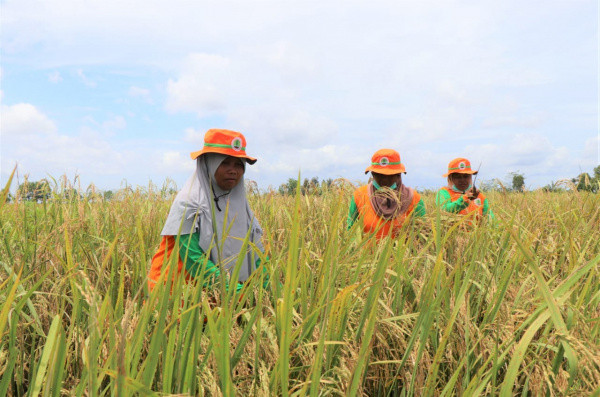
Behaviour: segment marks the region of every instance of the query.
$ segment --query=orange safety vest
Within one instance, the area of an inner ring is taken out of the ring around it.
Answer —
[[[354,191],[354,200],[357,206],[358,211],[363,224],[363,232],[367,234],[377,231],[375,236],[379,239],[389,235],[391,230],[392,237],[397,237],[407,215],[411,213],[419,202],[421,198],[418,192],[413,190],[413,196],[412,201],[407,211],[403,214],[391,220],[385,220],[379,217],[372,206],[370,200],[368,191],[369,185],[365,185]]]
[[[163,264],[169,263],[171,258],[170,258],[174,251],[178,257],[177,270],[178,274],[182,273],[182,268],[185,273],[186,281],[191,277],[184,268],[182,261],[177,250],[174,250],[176,240],[175,239],[176,236],[163,236],[160,246],[154,255],[151,262],[151,267],[148,276],[148,284],[149,290],[151,292],[160,277],[163,271]],[[167,266],[163,272],[169,273],[169,266]],[[165,282],[169,276],[168,274],[165,276]]]
[[[477,214],[480,218],[483,214],[483,210],[484,202],[486,198],[481,192],[479,192],[477,198],[473,200],[471,200],[468,206],[462,210],[457,213],[464,215],[468,214],[472,212],[477,212]],[[451,198],[451,202],[454,202],[464,195],[464,194],[455,191],[447,187],[440,188],[445,190],[449,193]]]

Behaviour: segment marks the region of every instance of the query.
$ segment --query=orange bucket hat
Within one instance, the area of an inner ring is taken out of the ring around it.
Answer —
[[[204,146],[202,150],[193,152],[191,154],[191,158],[195,159],[204,154],[209,153],[218,153],[245,159],[250,164],[254,164],[258,159],[251,157],[246,154],[246,140],[243,134],[238,132],[224,129],[209,129],[204,136]]]
[[[371,164],[365,171],[366,175],[369,171],[387,175],[392,175],[402,173],[406,173],[405,167],[400,160],[400,156],[398,152],[392,149],[380,149],[372,156],[371,160]]]
[[[477,174],[478,171],[474,171],[472,170],[470,161],[465,158],[454,158],[448,165],[448,172],[442,176],[445,177],[453,173],[468,174]]]

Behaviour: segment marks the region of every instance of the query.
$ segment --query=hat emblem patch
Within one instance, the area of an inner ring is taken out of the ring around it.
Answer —
[[[476,198],[478,199],[474,200],[474,204],[478,206],[481,206],[481,200],[480,198]]]
[[[231,148],[236,151],[240,151],[242,148],[242,142],[241,138],[237,137],[231,141]]]
[[[379,162],[380,167],[381,166],[385,166],[384,167],[388,165],[389,165],[389,159],[386,157],[382,157]]]
[[[465,162],[460,162],[458,167],[460,170],[464,170],[466,167],[466,166]]]

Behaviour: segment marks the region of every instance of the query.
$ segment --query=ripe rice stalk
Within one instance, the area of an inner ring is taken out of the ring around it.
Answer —
[[[385,246],[379,258],[374,274],[373,283],[370,287],[365,306],[364,311],[358,326],[356,336],[361,339],[361,344],[358,356],[356,368],[354,370],[348,392],[349,395],[356,395],[358,391],[359,386],[363,379],[365,371],[367,367],[369,359],[369,353],[371,341],[375,328],[377,311],[374,307],[375,303],[378,299],[382,288],[383,277],[387,266],[387,258],[389,254],[391,246],[391,240],[386,238]],[[364,334],[361,332],[364,324],[365,328]]]
[[[30,394],[39,375],[43,377],[40,393],[55,394],[59,383],[62,394],[85,395],[221,394],[226,390],[252,395],[289,394],[344,394],[352,390],[365,395],[388,394],[481,395],[534,393],[588,396],[598,389],[600,293],[600,203],[598,194],[583,192],[534,193],[488,193],[498,222],[466,227],[465,222],[435,210],[433,193],[422,194],[429,213],[423,222],[412,220],[384,254],[383,247],[373,249],[357,224],[347,231],[345,217],[353,186],[345,185],[320,194],[286,196],[267,192],[250,194],[250,203],[264,230],[264,243],[269,260],[259,254],[267,273],[257,272],[247,283],[239,300],[229,291],[202,289],[203,274],[195,286],[169,272],[149,294],[146,275],[172,196],[162,195],[158,188],[122,189],[110,200],[96,200],[90,187],[88,199],[77,196],[65,198],[58,189],[46,202],[11,201],[0,208],[0,305],[0,316],[6,312],[0,343],[0,394],[19,395]],[[65,344],[58,336],[48,339],[55,316],[59,316]],[[63,179],[56,186],[78,186]]]
[[[286,262],[283,287],[283,296],[277,299],[277,321],[279,332],[279,344],[280,346],[277,370],[273,373],[279,375],[274,377],[272,383],[275,389],[280,389],[282,396],[287,396],[289,387],[290,351],[290,347],[292,343],[292,320],[294,308],[294,298],[296,287],[298,281],[296,277],[298,269],[298,262],[300,254],[300,189],[298,184],[293,212],[292,225],[289,241],[289,247],[288,256]]]

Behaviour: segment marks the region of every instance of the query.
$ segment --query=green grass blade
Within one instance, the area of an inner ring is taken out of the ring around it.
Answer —
[[[42,355],[38,364],[35,369],[36,373],[30,394],[36,396],[40,393],[44,380],[46,377],[46,372],[51,355],[56,346],[57,341],[61,328],[61,321],[60,316],[56,315],[53,319],[42,351]]]
[[[15,280],[7,295],[6,299],[2,306],[2,310],[0,312],[0,336],[4,335],[4,331],[7,323],[8,315],[15,297],[15,294],[17,290],[21,276],[21,270]]]

